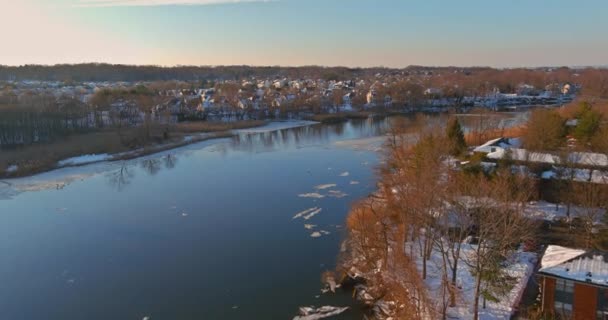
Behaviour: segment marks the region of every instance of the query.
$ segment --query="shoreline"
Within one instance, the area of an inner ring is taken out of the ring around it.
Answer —
[[[30,171],[26,174],[18,175],[10,175],[15,171],[11,171],[9,166],[6,171],[0,172],[0,183],[10,185],[9,180],[32,177],[37,175],[61,169],[78,167],[105,162],[111,162],[131,160],[194,144],[215,139],[230,138],[242,134],[252,134],[275,131],[319,124],[320,122],[301,120],[286,120],[284,121],[265,121],[260,124],[245,128],[233,129],[211,132],[199,132],[189,135],[185,135],[176,141],[152,145],[115,153],[82,154],[57,161],[55,165],[51,167],[40,167],[40,171],[35,169]]]

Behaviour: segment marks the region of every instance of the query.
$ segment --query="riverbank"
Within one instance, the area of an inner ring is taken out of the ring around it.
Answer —
[[[264,131],[271,131],[300,126],[313,124],[317,122],[303,121],[294,121],[272,122],[256,120],[248,120],[229,123],[213,123],[197,122],[181,123],[171,127],[169,134],[163,137],[162,128],[157,127],[150,129],[154,132],[152,138],[143,143],[127,143],[131,141],[136,141],[141,135],[142,128],[123,129],[122,131],[108,130],[85,134],[68,136],[60,141],[44,144],[39,144],[13,150],[4,150],[0,155],[0,178],[10,178],[25,177],[60,168],[85,165],[98,162],[109,161],[128,160],[212,139],[225,138],[244,133],[248,133],[248,129],[255,129],[259,132]]]
[[[349,120],[356,119],[366,119],[372,117],[384,117],[394,115],[407,114],[403,112],[398,112],[384,111],[380,112],[360,111],[352,111],[350,112],[344,112],[329,114],[318,114],[310,116],[305,119],[315,121],[327,124],[343,123]]]

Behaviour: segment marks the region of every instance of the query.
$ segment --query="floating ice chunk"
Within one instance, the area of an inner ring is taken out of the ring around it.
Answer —
[[[318,190],[322,190],[332,188],[338,186],[335,184],[324,184],[320,185],[313,187]]]
[[[361,182],[354,180],[352,181],[350,181],[350,185],[357,185]]]
[[[185,213],[185,212],[181,214],[183,218],[184,217],[187,217],[188,215],[188,213]]]
[[[317,320],[326,318],[338,315],[344,312],[350,308],[348,307],[340,307],[328,306],[324,306],[319,308],[309,307],[301,307],[299,311],[300,315],[293,318],[293,320]]]
[[[346,177],[350,175],[351,174],[347,171],[340,174],[341,177]]]
[[[329,232],[324,230],[320,230],[319,232],[324,235],[328,235],[331,233]]]
[[[342,198],[347,196],[349,195],[341,191],[337,190],[330,190],[328,195],[331,197],[338,198]]]
[[[306,215],[303,216],[304,221],[305,220],[309,220],[310,219],[321,212],[322,210],[323,209],[319,208],[315,210],[311,212],[310,212]]]
[[[297,219],[302,217],[310,213],[319,209],[318,207],[312,207],[314,208],[310,208],[297,213],[292,219]]]
[[[305,229],[310,230],[311,230],[317,226],[313,224],[305,224],[304,227]]]
[[[323,235],[319,232],[314,232],[309,236],[313,238],[318,238],[322,236]]]
[[[304,198],[318,198],[316,199],[324,198],[325,196],[318,193],[306,193],[304,194],[300,194],[297,196]]]

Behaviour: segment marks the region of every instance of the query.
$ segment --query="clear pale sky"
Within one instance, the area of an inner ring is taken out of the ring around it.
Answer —
[[[0,64],[8,65],[98,62],[133,64],[180,65],[276,65],[375,66],[404,67],[408,65],[439,65],[516,67],[521,66],[569,66],[608,65],[608,1],[604,0],[460,0],[292,0],[250,1],[238,0],[0,0],[0,25],[1,31]]]

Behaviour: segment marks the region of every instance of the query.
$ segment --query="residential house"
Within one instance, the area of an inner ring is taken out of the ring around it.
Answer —
[[[561,319],[588,320],[599,319],[604,320],[608,319],[608,253],[604,252],[580,250],[551,245],[546,250],[541,262],[541,268],[538,273],[541,292],[542,311],[546,316]]]

